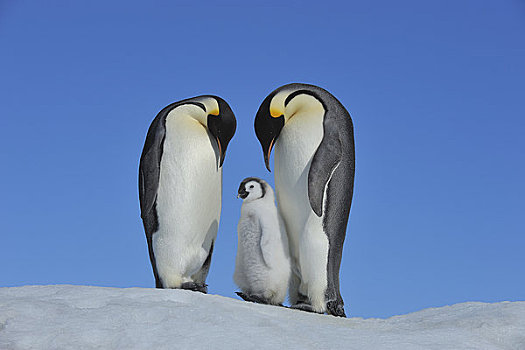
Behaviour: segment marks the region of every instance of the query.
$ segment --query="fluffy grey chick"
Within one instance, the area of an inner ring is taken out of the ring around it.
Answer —
[[[250,177],[243,180],[239,186],[238,197],[242,198],[241,216],[238,225],[238,245],[234,277],[234,281],[243,292],[236,293],[247,301],[268,304],[279,305],[283,303],[286,296],[291,270],[287,236],[284,226],[274,202],[274,192],[270,185],[264,180],[254,177]]]

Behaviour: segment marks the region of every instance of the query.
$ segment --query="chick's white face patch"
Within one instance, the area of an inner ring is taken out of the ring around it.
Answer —
[[[257,199],[262,198],[264,194],[263,191],[262,186],[259,182],[255,181],[249,181],[249,182],[245,184],[244,188],[247,193],[248,191],[248,196],[244,199],[249,200],[253,200]]]

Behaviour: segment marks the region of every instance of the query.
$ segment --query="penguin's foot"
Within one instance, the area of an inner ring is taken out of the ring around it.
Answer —
[[[242,292],[236,292],[236,294],[242,298],[244,300],[250,302],[262,304],[269,304],[268,300],[262,297],[256,295],[246,294]]]
[[[297,297],[297,301],[296,304],[310,304],[309,300],[307,296],[299,292]]]
[[[317,313],[313,308],[308,297],[308,296],[305,295],[299,292],[297,298],[297,302],[294,304],[290,306],[290,308],[308,312]]]
[[[207,285],[205,284],[200,284],[193,282],[184,282],[183,284],[182,282],[181,289],[182,289],[200,292],[206,294],[207,294]]]
[[[298,303],[291,306],[290,307],[290,308],[313,313],[317,313],[310,304],[306,303]]]
[[[342,302],[343,301],[332,300],[328,301],[326,305],[328,314],[339,317],[346,317],[345,311],[344,310],[344,306]]]

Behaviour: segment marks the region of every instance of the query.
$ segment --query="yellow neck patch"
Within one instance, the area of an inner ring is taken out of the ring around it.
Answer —
[[[271,108],[270,109],[270,114],[273,118],[277,118],[282,116],[283,114],[279,109]]]

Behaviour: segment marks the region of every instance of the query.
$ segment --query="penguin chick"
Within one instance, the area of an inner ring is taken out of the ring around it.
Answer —
[[[234,281],[243,292],[236,293],[247,301],[266,304],[281,305],[285,299],[291,272],[288,242],[285,228],[274,202],[274,192],[270,185],[262,179],[250,177],[243,180],[239,186],[238,197],[242,198],[241,216],[238,225],[238,245],[234,277]]]

